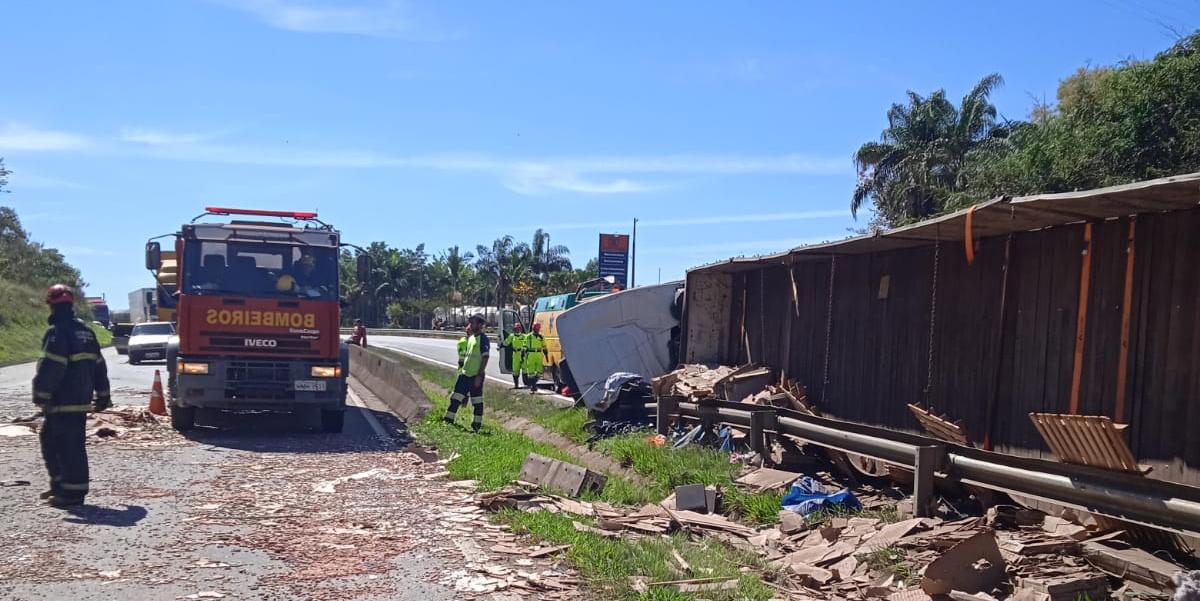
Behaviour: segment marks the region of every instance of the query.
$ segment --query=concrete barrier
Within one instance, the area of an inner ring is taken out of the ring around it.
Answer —
[[[441,330],[425,330],[403,329],[379,328],[368,328],[367,332],[368,336],[368,343],[371,336],[394,336],[424,338],[451,339],[456,340],[464,335],[463,331]],[[340,328],[340,334],[344,337],[351,335],[353,332],[353,328]],[[490,335],[495,335],[494,329],[490,328],[486,331]]]
[[[356,346],[350,346],[350,374],[380,399],[402,419],[409,422],[421,420],[432,408],[432,403],[408,370],[390,358],[376,351]]]

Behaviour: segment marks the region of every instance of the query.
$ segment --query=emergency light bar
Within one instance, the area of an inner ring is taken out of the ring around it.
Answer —
[[[315,212],[281,211],[249,209],[226,208],[222,207],[206,207],[205,210],[208,214],[219,215],[239,215],[290,218],[306,220],[316,219],[318,214]]]

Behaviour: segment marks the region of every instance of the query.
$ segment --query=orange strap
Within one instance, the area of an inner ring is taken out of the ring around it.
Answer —
[[[1092,223],[1086,223],[1084,230],[1084,247],[1080,278],[1080,287],[1077,312],[1077,322],[1076,339],[1069,411],[1070,414],[1079,414],[1079,400],[1086,332],[1088,303],[1090,288],[1091,245],[1092,235]]]
[[[1125,423],[1125,413],[1130,331],[1135,262],[1136,224],[1136,216],[1130,219],[1128,231],[1124,289],[1122,304],[1122,313],[1120,347],[1117,380],[1116,399],[1113,417],[1114,422]]]
[[[965,221],[964,244],[966,259],[969,265],[973,263],[975,255],[973,236],[973,215],[978,205],[972,205],[968,210]]]

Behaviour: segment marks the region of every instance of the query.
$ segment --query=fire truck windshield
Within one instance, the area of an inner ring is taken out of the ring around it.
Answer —
[[[263,243],[189,240],[184,248],[183,285],[185,294],[228,294],[252,297],[278,298],[283,297],[322,300],[336,300],[339,295],[337,253],[335,248]]]

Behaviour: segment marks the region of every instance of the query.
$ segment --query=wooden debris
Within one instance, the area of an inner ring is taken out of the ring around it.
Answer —
[[[874,551],[891,546],[911,532],[921,527],[924,522],[924,518],[913,518],[888,525],[866,540],[855,554]]]
[[[1079,545],[1078,541],[1070,539],[1039,539],[1025,542],[1014,541],[1006,542],[1003,546],[1003,550],[1019,555],[1030,556],[1048,554],[1052,553],[1057,554],[1076,551]]]
[[[1043,594],[1051,601],[1075,601],[1081,598],[1086,598],[1096,600],[1108,597],[1108,580],[1105,575],[1092,571],[1085,570],[1070,574],[1028,577],[1020,578],[1017,584],[1020,588]]]
[[[969,447],[969,441],[962,428],[960,423],[953,422],[946,418],[938,415],[915,404],[909,404],[908,407],[924,430],[936,438]]]
[[[748,538],[756,533],[754,529],[744,526],[718,515],[706,515],[690,511],[678,510],[669,512],[672,520],[682,525],[692,526],[709,529],[724,531],[744,538]]]
[[[526,458],[519,476],[520,480],[560,491],[574,497],[586,491],[599,492],[603,489],[607,479],[606,476],[578,466],[531,452]]]
[[[690,573],[692,570],[690,564],[679,554],[677,550],[672,549],[671,553],[673,558],[677,563],[677,564],[684,573]]]
[[[1090,542],[1082,544],[1082,554],[1092,565],[1112,575],[1163,591],[1173,590],[1174,586],[1172,578],[1175,572],[1182,571],[1182,567],[1159,558],[1143,550],[1134,548],[1126,549],[1117,549],[1098,543]]]
[[[805,563],[791,563],[788,568],[795,574],[802,577],[806,584],[812,586],[822,586],[826,584],[835,577],[834,573],[829,570]]]
[[[568,549],[572,546],[568,544],[560,545],[548,547],[530,552],[528,555],[531,558],[539,558],[559,553]]]
[[[985,529],[955,546],[936,559],[927,566],[921,581],[921,590],[930,595],[944,595],[954,591],[973,593],[991,590],[1005,578],[1006,564],[1001,554],[993,532]]]
[[[747,473],[736,479],[735,483],[749,487],[755,492],[760,492],[785,488],[800,477],[798,473],[768,468],[762,468]]]
[[[584,524],[580,522],[572,522],[573,526],[576,531],[589,533],[608,538],[615,538],[619,536],[616,532],[601,529]]]

